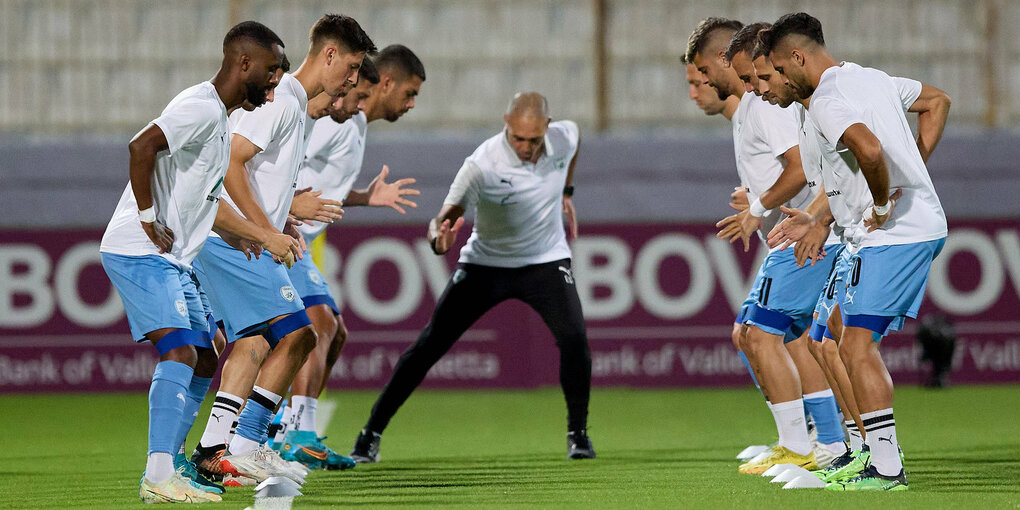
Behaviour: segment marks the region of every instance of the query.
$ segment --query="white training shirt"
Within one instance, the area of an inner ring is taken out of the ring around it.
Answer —
[[[261,149],[245,166],[255,198],[275,228],[282,231],[284,229],[296,186],[298,173],[305,154],[305,124],[308,119],[306,111],[308,97],[301,83],[290,74],[284,74],[274,92],[274,101],[266,103],[252,111],[240,113],[232,134],[242,136]],[[235,209],[241,210],[226,193],[223,198]]]
[[[151,122],[161,129],[168,143],[168,149],[157,154],[152,183],[152,193],[157,219],[174,232],[174,241],[169,253],[160,255],[186,270],[190,270],[190,264],[201,249],[211,230],[215,218],[223,180],[229,161],[229,133],[226,109],[215,88],[210,82],[203,82],[181,92],[166,106],[161,115]],[[136,200],[129,181],[102,238],[100,252],[135,256],[159,254],[159,249],[147,236],[141,227]]]
[[[845,164],[838,166],[823,166],[823,179],[830,202],[843,200],[846,205],[832,208],[837,223],[847,228],[846,238],[853,248],[916,243],[943,238],[948,234],[945,215],[904,114],[920,94],[920,84],[912,80],[896,80],[881,71],[851,63],[844,63],[824,71],[810,103],[810,115],[820,134],[819,141],[824,150],[837,153]],[[858,123],[864,124],[881,142],[889,174],[890,194],[899,188],[903,193],[889,219],[881,229],[868,233],[863,224],[865,211],[874,203],[853,153],[839,141],[848,127]]]
[[[312,188],[323,192],[321,198],[342,201],[347,197],[360,173],[364,157],[364,146],[367,129],[367,117],[362,111],[341,124],[326,116],[315,121],[309,139],[304,161],[298,177],[298,189]],[[297,227],[308,243],[324,231],[329,224],[321,222],[311,222]]]
[[[801,107],[798,111],[801,121],[801,128],[799,132],[799,148],[802,161],[802,165],[812,201],[823,188],[822,166],[825,162],[822,157],[834,155],[836,160],[841,161],[836,154],[824,154],[817,139],[817,131],[808,111]],[[842,244],[843,228],[833,221],[829,235],[824,245]],[[831,200],[830,207],[836,206]]]
[[[783,172],[782,156],[790,149],[798,145],[799,122],[798,103],[785,108],[770,104],[752,92],[745,92],[732,119],[734,147],[737,169],[742,185],[749,189],[748,199],[751,203],[773,186]],[[777,208],[763,214],[759,235],[764,242],[771,229],[784,217]],[[803,209],[811,200],[810,190],[805,188],[784,205]]]
[[[468,209],[473,205],[478,208],[471,235],[460,254],[459,262],[498,267],[520,267],[570,258],[571,252],[566,240],[562,216],[562,197],[569,166],[578,148],[579,130],[574,121],[551,122],[545,137],[544,153],[535,164],[521,161],[508,143],[505,130],[485,141],[465,161],[452,184],[444,203]]]

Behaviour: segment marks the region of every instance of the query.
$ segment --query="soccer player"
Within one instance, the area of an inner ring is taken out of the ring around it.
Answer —
[[[820,368],[807,349],[808,338],[802,338],[809,325],[818,293],[829,273],[821,265],[799,269],[791,252],[773,251],[763,262],[749,297],[751,301],[738,321],[746,325],[741,342],[768,399],[779,433],[779,443],[766,454],[739,466],[742,473],[760,474],[775,464],[789,463],[812,469],[832,461],[845,450],[843,433],[835,401]],[[798,120],[793,112],[766,103],[759,97],[749,55],[757,32],[765,25],[755,24],[744,27],[730,19],[710,18],[696,29],[692,42],[692,59],[721,97],[744,94],[733,119],[735,148],[738,172],[754,198],[749,208],[718,223],[721,238],[742,238],[746,251],[750,232],[760,230],[762,238],[780,218],[778,212],[771,210],[785,203],[806,204],[809,200],[797,145]],[[804,414],[805,402],[815,419],[819,434],[819,446],[813,449]]]
[[[870,456],[866,469],[858,476],[847,481],[828,484],[832,490],[907,490],[907,482],[900,457],[892,406],[893,385],[879,352],[880,339],[891,331],[901,328],[906,317],[916,317],[932,263],[944,244],[947,233],[946,218],[923,161],[941,136],[943,122],[930,123],[931,112],[916,141],[904,116],[914,101],[906,102],[896,82],[882,71],[835,60],[826,48],[820,22],[804,12],[782,16],[762,38],[775,70],[784,76],[799,98],[809,98],[809,116],[817,132],[817,140],[824,153],[842,152],[845,166],[822,164],[822,175],[830,213],[843,229],[850,257],[837,290],[843,328],[839,344],[840,356],[846,365],[866,430]]]
[[[392,377],[377,400],[366,425],[357,438],[351,456],[359,462],[378,462],[381,434],[393,416],[434,365],[478,318],[504,300],[518,298],[538,312],[552,331],[560,352],[560,382],[566,398],[568,414],[568,459],[595,458],[595,453],[586,431],[590,389],[591,359],[581,307],[570,266],[570,252],[560,212],[566,213],[572,235],[578,232],[571,196],[573,172],[580,138],[576,124],[570,121],[551,122],[545,97],[535,92],[515,94],[504,116],[505,129],[480,145],[461,167],[438,215],[429,224],[427,237],[436,254],[444,254],[453,246],[468,208],[476,206],[476,222],[455,270],[429,322],[414,345],[401,355]]]
[[[688,62],[685,56],[680,59],[685,65],[686,78],[689,85],[689,97],[706,115],[711,116],[721,114],[727,121],[731,119],[739,104],[739,99],[735,96],[730,96],[725,99],[720,99],[714,88],[706,82],[702,74],[692,62]]]
[[[226,363],[211,419],[193,459],[204,469],[213,471],[218,463],[221,472],[258,481],[281,474],[303,484],[303,473],[294,469],[266,446],[268,428],[280,400],[317,340],[300,297],[291,283],[285,266],[267,258],[249,262],[226,248],[223,240],[212,237],[197,257],[196,272],[226,330],[228,340],[236,342]],[[374,50],[374,45],[355,20],[347,16],[328,14],[317,20],[310,33],[310,47],[303,64],[292,74],[284,74],[276,90],[274,102],[242,115],[234,129],[231,144],[230,163],[224,183],[229,199],[250,221],[269,231],[295,233],[287,224],[299,168],[304,157],[308,98],[324,92],[337,99],[351,89],[365,53]],[[236,433],[225,450],[223,442],[234,416],[238,422]],[[242,403],[245,410],[237,416]]]
[[[103,266],[121,296],[135,341],[150,341],[160,354],[149,393],[149,445],[145,473],[139,485],[139,497],[147,503],[220,501],[220,489],[197,477],[191,479],[175,466],[173,455],[177,452],[208,389],[217,364],[206,313],[192,278],[191,265],[213,227],[239,248],[239,257],[260,251],[251,241],[261,241],[279,256],[286,257],[294,243],[283,236],[269,236],[228,209],[218,207],[221,184],[228,165],[229,148],[227,110],[247,101],[253,105],[263,104],[276,84],[275,72],[283,58],[283,42],[271,30],[258,22],[244,22],[233,27],[224,38],[222,65],[213,79],[188,88],[173,99],[159,116],[133,138],[130,144],[130,179],[104,235],[100,248]]]
[[[417,207],[415,203],[404,197],[421,194],[418,190],[404,187],[414,183],[415,179],[405,178],[387,184],[389,169],[385,166],[365,190],[351,189],[361,171],[368,123],[382,118],[393,122],[414,107],[414,101],[425,79],[424,65],[411,50],[401,45],[389,45],[374,58],[366,58],[361,71],[359,84],[345,97],[338,109],[327,110],[330,116],[317,120],[310,136],[304,166],[298,178],[298,188],[311,187],[322,191],[322,197],[343,201],[345,206],[390,207],[404,215],[404,207]],[[355,466],[354,462],[326,447],[315,433],[316,413],[318,398],[324,389],[330,373],[349,335],[333,297],[321,274],[308,256],[289,270],[291,277],[321,340],[296,377],[292,390],[293,424],[284,425],[280,450],[284,459],[296,460],[312,468],[343,469]],[[309,222],[299,228],[308,244],[325,232],[326,222]]]

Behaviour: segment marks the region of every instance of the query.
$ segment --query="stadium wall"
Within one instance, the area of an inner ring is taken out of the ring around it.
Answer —
[[[573,242],[574,274],[585,311],[593,358],[593,383],[600,386],[719,386],[748,384],[748,377],[729,339],[734,312],[744,298],[764,250],[746,254],[715,238],[711,224],[587,224],[583,236]],[[103,231],[95,228],[53,231],[0,231],[0,392],[146,390],[158,356],[151,347],[132,344],[120,300],[99,265],[98,242]],[[398,355],[418,336],[450,274],[456,257],[435,257],[423,239],[421,225],[362,226],[330,229],[323,272],[341,303],[351,339],[331,375],[331,388],[379,388],[386,382]],[[933,267],[922,314],[946,314],[956,325],[958,342],[952,378],[955,383],[1020,382],[1020,324],[1014,315],[1020,304],[1020,222],[1013,220],[952,220],[949,241]],[[483,317],[430,373],[425,384],[437,388],[532,387],[557,384],[557,355],[553,340],[538,316],[518,302],[507,302]],[[897,383],[919,383],[926,373],[914,340],[914,322],[903,331],[884,339],[883,357]]]

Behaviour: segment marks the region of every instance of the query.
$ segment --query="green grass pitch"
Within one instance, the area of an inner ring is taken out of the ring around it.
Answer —
[[[762,478],[737,474],[734,455],[747,444],[773,442],[776,430],[759,396],[752,390],[653,390],[597,389],[593,392],[590,430],[599,458],[593,461],[565,461],[564,404],[556,388],[528,391],[417,391],[395,418],[382,441],[382,462],[343,472],[313,472],[293,508],[298,509],[342,507],[414,508],[447,505],[468,508],[811,508],[815,509],[922,508],[1020,508],[1020,386],[988,386],[931,391],[912,387],[897,389],[896,415],[898,431],[905,454],[910,490],[904,493],[850,494],[812,490],[786,491]],[[1,395],[0,508],[140,508],[136,486],[144,465],[147,401],[144,394]],[[372,392],[330,392],[326,396],[340,405],[329,426],[327,444],[346,454],[376,395]],[[234,488],[225,495],[224,502],[205,507],[241,509],[252,503],[252,488]],[[208,415],[208,400],[188,441],[190,452]]]

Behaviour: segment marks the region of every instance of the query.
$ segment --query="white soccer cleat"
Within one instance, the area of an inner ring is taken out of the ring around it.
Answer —
[[[258,448],[245,454],[232,455],[227,452],[221,457],[220,464],[223,472],[238,477],[245,477],[254,479],[258,484],[273,476],[283,476],[301,484],[305,483],[304,475],[291,468],[287,462],[282,460],[276,452],[261,444]]]
[[[217,502],[222,499],[219,495],[199,490],[178,473],[174,473],[171,477],[161,483],[155,483],[151,482],[143,476],[139,486],[139,497],[146,504],[161,503],[194,503]]]
[[[304,484],[306,475],[311,471],[299,462],[284,460],[277,451],[263,445],[262,447],[266,452],[271,462],[281,470],[289,472],[291,475],[282,475],[300,484]]]
[[[760,454],[769,450],[769,446],[765,445],[753,445],[749,446],[740,452],[736,457],[738,460],[742,460],[746,461],[752,459]]]
[[[783,486],[783,489],[794,489],[817,488],[825,488],[827,484],[812,474],[806,476],[802,475],[792,480]]]
[[[775,477],[779,475],[785,471],[797,467],[796,465],[787,463],[782,464],[777,464],[770,467],[760,475],[766,477]]]
[[[827,468],[830,465],[846,451],[845,447],[839,453],[835,453],[825,445],[814,441],[812,444],[812,449],[815,456],[816,463],[819,469]]]

